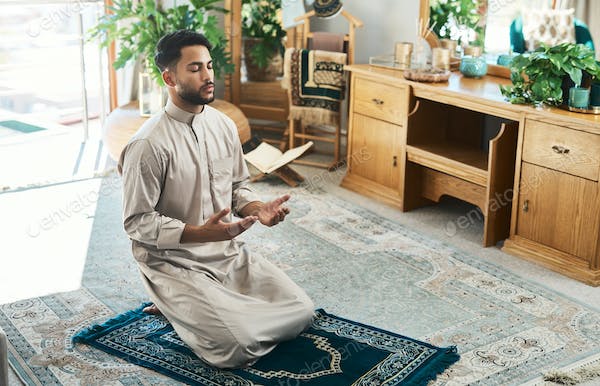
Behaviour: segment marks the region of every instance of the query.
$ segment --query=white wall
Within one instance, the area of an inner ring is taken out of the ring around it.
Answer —
[[[394,43],[398,41],[408,41],[414,43],[417,35],[419,12],[419,0],[342,0],[344,9],[362,21],[364,26],[356,30],[355,63],[368,63],[370,56],[392,54],[394,50]],[[321,19],[311,18],[311,28],[315,31],[325,31],[341,33],[347,32],[347,24],[345,18],[339,15],[331,19]]]

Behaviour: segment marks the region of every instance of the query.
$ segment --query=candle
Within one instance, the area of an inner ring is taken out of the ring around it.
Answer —
[[[569,106],[576,108],[580,108],[587,109],[589,104],[590,94],[590,90],[586,88],[580,87],[571,87],[569,93]]]
[[[455,40],[447,39],[440,39],[440,43],[442,48],[447,48],[450,52],[450,54],[453,58],[456,54],[456,50],[459,43]]]
[[[469,45],[464,48],[464,55],[466,56],[480,57],[483,53],[482,47]]]
[[[413,49],[413,44],[409,42],[397,42],[395,45],[395,50],[394,54],[395,58],[395,62],[402,68],[410,68],[411,60],[411,56]]]
[[[600,83],[592,83],[591,88],[591,90],[590,105],[596,107],[600,106]]]
[[[450,70],[450,50],[446,48],[441,48],[437,47],[432,49],[432,68],[437,69]]]

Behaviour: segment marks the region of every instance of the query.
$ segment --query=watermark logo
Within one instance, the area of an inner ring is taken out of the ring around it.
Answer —
[[[27,35],[33,38],[39,37],[44,31],[48,31],[53,29],[60,25],[62,25],[70,18],[81,13],[86,8],[93,4],[91,3],[87,3],[81,0],[76,0],[63,4],[60,8],[48,13],[43,16],[32,21],[26,26],[26,31]]]

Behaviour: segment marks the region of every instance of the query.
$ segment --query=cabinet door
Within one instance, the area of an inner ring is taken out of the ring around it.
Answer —
[[[522,166],[517,223],[517,235],[581,258],[589,262],[595,261],[599,227],[599,203],[598,184],[593,181],[523,162]]]
[[[351,173],[368,179],[385,186],[395,189],[399,189],[400,175],[401,155],[399,142],[401,126],[396,125],[355,113],[352,118],[353,119],[351,140],[351,147],[352,151],[350,165]]]

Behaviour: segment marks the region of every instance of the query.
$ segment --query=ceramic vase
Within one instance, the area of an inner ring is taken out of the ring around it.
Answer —
[[[473,78],[479,78],[485,76],[487,72],[487,64],[484,57],[478,56],[464,56],[461,60],[460,68],[460,72],[466,77]]]

